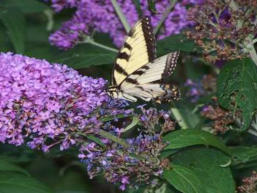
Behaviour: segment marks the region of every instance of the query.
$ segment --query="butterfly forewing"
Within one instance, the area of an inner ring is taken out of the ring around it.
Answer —
[[[154,60],[156,55],[155,46],[155,39],[152,30],[149,17],[145,17],[137,22],[133,29],[132,29],[127,37],[123,46],[120,50],[113,69],[112,84],[119,86],[122,81],[128,76],[146,64]]]

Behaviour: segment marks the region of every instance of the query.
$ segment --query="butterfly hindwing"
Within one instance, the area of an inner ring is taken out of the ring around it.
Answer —
[[[180,52],[174,52],[167,55],[160,57],[156,59],[152,62],[142,67],[130,75],[121,83],[120,87],[123,92],[135,97],[140,98],[146,101],[150,101],[152,99],[161,97],[169,99],[170,98],[174,98],[179,93],[173,93],[178,91],[173,89],[170,85],[165,83],[165,79],[172,74],[176,66],[177,60]]]
[[[118,85],[127,78],[127,76],[131,74],[146,64],[153,61],[156,57],[155,44],[155,39],[152,30],[152,26],[151,26],[149,17],[145,17],[137,22],[127,37],[123,46],[120,50],[115,63],[113,70],[112,81],[112,85]]]

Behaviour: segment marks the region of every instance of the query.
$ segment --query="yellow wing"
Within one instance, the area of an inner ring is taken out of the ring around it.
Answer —
[[[155,38],[152,31],[152,28],[149,17],[145,17],[138,21],[128,35],[123,46],[120,50],[113,68],[112,79],[112,86],[118,86],[131,74],[140,68],[144,68],[143,66],[154,60],[156,56],[155,42]]]
[[[130,75],[121,83],[120,88],[121,92],[120,94],[120,98],[124,98],[132,101],[136,101],[136,98],[140,98],[146,101],[150,101],[152,99],[156,99],[161,101],[166,100],[177,100],[179,97],[179,92],[177,88],[173,85],[167,84],[165,80],[167,78],[174,72],[179,54],[179,52],[174,52],[163,56],[156,59],[152,62],[145,65],[146,69],[141,68],[136,71]]]

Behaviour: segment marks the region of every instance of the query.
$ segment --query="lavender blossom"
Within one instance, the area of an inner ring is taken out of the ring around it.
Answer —
[[[156,178],[162,175],[164,169],[169,166],[169,162],[165,159],[161,161],[159,157],[161,152],[166,145],[162,140],[162,134],[175,128],[175,123],[171,120],[169,112],[159,111],[154,108],[145,109],[145,108],[141,106],[138,108],[142,111],[136,116],[139,117],[142,127],[138,136],[136,137],[125,139],[127,146],[121,145],[108,140],[103,141],[105,148],[93,143],[85,145],[80,147],[80,157],[87,166],[87,170],[90,178],[92,178],[100,173],[103,173],[105,178],[112,183],[119,184],[120,189],[123,190],[127,189],[128,187],[135,188],[135,186],[142,184],[154,184]]]
[[[103,1],[91,0],[61,0],[63,1],[52,0],[52,8],[57,12],[58,12],[66,8],[76,8],[76,11],[71,19],[63,24],[61,28],[49,37],[51,44],[63,49],[67,49],[71,48],[84,39],[85,35],[90,35],[93,30],[99,32],[108,33],[116,46],[120,47],[124,41],[125,31],[114,9],[110,0]],[[162,39],[172,34],[177,34],[184,28],[192,24],[193,23],[187,20],[187,11],[186,6],[197,3],[200,0],[184,0],[176,4],[173,11],[168,15],[157,39]],[[156,7],[157,13],[155,14],[148,10],[148,0],[143,0],[141,3],[141,8],[143,12],[143,15],[147,15],[151,17],[152,24],[155,28],[162,17],[164,12],[170,5],[170,0],[165,0],[156,2]],[[130,25],[133,26],[139,18],[134,3],[130,0],[117,0]]]
[[[25,143],[32,149],[36,148],[47,151],[54,146],[59,145],[61,150],[67,149],[73,145],[80,145],[84,139],[86,135],[98,132],[103,124],[100,118],[109,115],[115,115],[121,113],[129,113],[128,111],[124,111],[110,99],[105,90],[106,80],[101,78],[97,79],[79,75],[78,72],[64,65],[47,63],[47,61],[9,53],[0,53],[0,60],[0,142],[12,144],[18,146]],[[98,112],[100,108],[102,113]]]
[[[202,85],[200,81],[198,82],[190,80],[192,79],[187,79],[187,82],[186,80],[185,85],[188,89],[188,90],[186,94],[187,97],[189,97],[191,102],[193,103],[197,102],[200,97],[204,95],[204,91]]]
[[[105,144],[106,146],[104,149],[94,143],[86,146],[82,146],[80,150],[80,158],[82,158],[87,166],[87,171],[91,179],[103,171],[106,180],[112,183],[120,184],[120,190],[125,190],[128,186],[132,186],[136,184],[145,183],[150,184],[154,176],[160,176],[165,168],[160,165],[159,158],[161,150],[166,146],[162,142],[159,135],[140,135],[135,138],[131,138],[126,140],[129,146],[130,147],[126,147],[110,142]]]
[[[112,100],[105,91],[106,81],[100,78],[96,80],[90,77],[78,75],[78,72],[64,65],[47,63],[47,61],[9,53],[0,53],[0,142],[18,146],[24,144],[33,149],[37,148],[45,152],[49,151],[54,147],[58,147],[62,151],[74,147],[78,149],[78,157],[86,163],[89,176],[92,178],[102,172],[107,180],[112,183],[119,184],[121,190],[125,190],[129,186],[135,186],[135,184],[146,183],[152,184],[153,177],[159,177],[163,171],[169,164],[163,164],[159,157],[161,152],[166,145],[162,140],[162,134],[173,129],[175,125],[171,119],[169,112],[159,111],[152,108],[147,110],[140,106],[142,113],[134,115],[140,118],[142,127],[137,137],[121,139],[122,131],[121,127],[125,127],[128,122],[124,119],[121,124],[116,124],[119,120],[116,116],[121,114],[125,115],[132,115],[131,110],[126,110],[127,103],[119,100]]]

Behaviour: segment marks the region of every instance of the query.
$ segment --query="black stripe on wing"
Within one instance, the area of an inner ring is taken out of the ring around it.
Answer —
[[[115,70],[121,74],[123,74],[127,76],[128,76],[128,73],[124,70],[126,69],[124,69],[117,63],[116,62],[115,69]]]
[[[128,78],[130,77],[127,78],[124,80],[125,82],[133,84],[138,85],[138,81],[136,79]]]
[[[156,57],[156,42],[155,37],[153,33],[153,29],[151,23],[150,17],[146,16],[147,17],[142,18],[142,29],[143,31],[146,44],[147,47],[148,57],[149,62],[152,62]]]
[[[124,60],[128,61],[130,56],[125,52],[119,52],[117,57],[120,59],[126,59]]]
[[[126,41],[123,46],[123,47],[128,49],[131,50],[132,50],[132,48]]]
[[[123,59],[127,61],[129,60],[130,56],[131,55],[129,55],[125,52],[121,52],[122,49],[121,49],[118,54],[116,58],[116,62],[113,67],[112,72],[112,85],[117,85],[116,79],[114,77],[114,71],[116,71],[127,76],[128,76],[128,73],[117,63],[117,59]],[[123,48],[126,48],[131,51],[132,49],[132,48],[126,41],[123,46]]]

